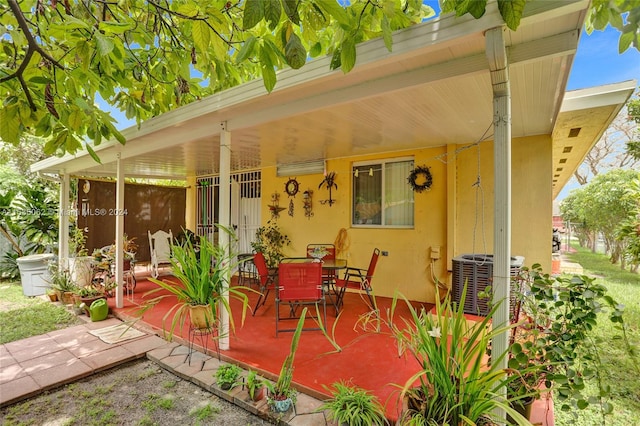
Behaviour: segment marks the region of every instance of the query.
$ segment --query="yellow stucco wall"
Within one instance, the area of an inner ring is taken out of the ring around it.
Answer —
[[[529,266],[535,263],[540,263],[544,270],[551,271],[552,203],[551,195],[552,187],[551,138],[546,135],[514,139],[512,145],[512,255],[525,256],[525,265]],[[493,253],[494,192],[493,167],[493,142],[480,143],[480,187],[474,185],[478,179],[478,147],[459,152],[456,162],[457,175],[457,209],[455,247],[455,255],[466,253]]]
[[[288,215],[289,199],[284,191],[284,186],[288,178],[276,176],[275,168],[262,169],[262,200],[263,224],[269,219],[269,206],[272,192],[280,192],[280,206],[286,208],[281,213],[277,223],[293,242],[285,254],[292,256],[304,256],[307,243],[333,243],[342,227],[346,228],[350,239],[350,248],[347,256],[349,265],[363,268],[367,267],[374,247],[387,252],[389,256],[381,256],[375,274],[373,284],[376,294],[383,296],[393,296],[396,289],[412,300],[433,301],[435,292],[428,260],[431,246],[440,246],[442,254],[446,252],[446,180],[447,166],[434,158],[446,151],[442,148],[420,150],[412,153],[398,153],[327,161],[327,172],[335,171],[338,190],[331,193],[337,202],[331,206],[320,204],[320,200],[328,199],[328,189],[317,187],[323,178],[322,174],[297,176],[300,192],[294,199],[294,217]],[[415,193],[415,227],[411,229],[350,228],[351,208],[351,188],[352,182],[351,167],[354,162],[402,157],[413,154],[415,165],[430,165],[434,184],[429,192]],[[314,216],[309,219],[305,217],[302,205],[302,192],[308,189],[313,191]],[[439,279],[446,280],[446,268],[445,259],[435,262],[435,274]]]
[[[310,243],[333,243],[341,228],[346,228],[350,239],[350,248],[347,256],[349,265],[367,268],[373,248],[377,247],[389,254],[380,258],[373,283],[376,294],[390,297],[398,290],[411,300],[431,302],[435,301],[435,287],[431,272],[430,247],[440,246],[441,259],[434,262],[435,276],[442,281],[450,281],[450,259],[447,252],[454,256],[466,253],[493,253],[493,143],[489,141],[472,148],[457,152],[454,146],[327,161],[327,172],[335,171],[338,188],[332,195],[337,201],[333,206],[319,202],[328,198],[328,190],[317,188],[323,178],[322,174],[297,176],[300,191],[294,198],[294,217],[288,215],[289,199],[284,190],[287,177],[277,177],[275,167],[262,170],[262,199],[263,225],[270,218],[269,209],[271,194],[277,191],[280,195],[280,207],[284,207],[277,222],[293,243],[286,251],[286,255],[294,257],[305,256],[306,245]],[[430,166],[433,177],[433,186],[429,192],[415,193],[415,225],[413,229],[352,228],[350,224],[351,210],[352,164],[355,162],[413,156],[416,165]],[[513,140],[512,149],[512,254],[525,256],[525,266],[540,262],[545,270],[550,270],[551,258],[551,140],[547,135]],[[304,217],[302,193],[306,190],[313,190],[313,218]],[[447,176],[456,182],[447,184]],[[480,186],[474,186],[480,175]]]

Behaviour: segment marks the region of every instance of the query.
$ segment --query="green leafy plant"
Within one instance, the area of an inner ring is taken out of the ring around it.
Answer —
[[[69,270],[60,266],[57,261],[53,261],[48,263],[48,278],[47,280],[50,285],[50,288],[60,293],[69,292],[73,292],[77,291],[77,287],[71,277],[71,274]]]
[[[239,367],[233,364],[222,364],[217,370],[215,374],[216,380],[217,385],[221,388],[226,390],[230,389],[238,384],[238,379],[242,371]]]
[[[250,370],[247,375],[246,384],[247,390],[249,395],[252,400],[255,400],[259,392],[265,385],[265,381],[256,371]]]
[[[530,360],[542,357],[548,368],[546,372],[545,384],[556,392],[558,404],[561,410],[572,411],[585,408],[591,404],[598,404],[603,417],[612,411],[613,407],[608,401],[610,389],[602,384],[602,374],[606,369],[601,365],[598,346],[590,334],[596,324],[599,312],[607,312],[610,320],[616,325],[623,339],[628,342],[626,327],[623,317],[624,307],[607,294],[607,288],[597,283],[595,278],[582,275],[553,277],[544,273],[539,265],[535,264],[529,269],[524,268],[525,280],[529,295],[528,302],[524,306],[525,314],[530,318],[527,337],[524,344],[517,342],[511,347],[516,359],[528,351]],[[592,395],[584,395],[585,381],[594,380],[598,385],[597,393]],[[634,357],[633,350],[627,342],[630,357]]]
[[[281,401],[290,398],[295,405],[297,397],[297,391],[291,386],[293,377],[294,368],[293,364],[303,327],[307,312],[306,306],[302,311],[296,328],[293,334],[289,353],[284,360],[277,380],[275,384],[268,382],[265,383],[269,390],[268,402],[271,407],[276,400]]]
[[[515,411],[500,391],[510,381],[505,369],[498,368],[499,360],[507,354],[493,356],[490,362],[487,356],[491,340],[497,336],[508,331],[508,327],[490,327],[490,319],[499,304],[492,308],[484,319],[478,322],[468,322],[464,314],[464,302],[466,295],[466,284],[459,303],[452,302],[450,294],[441,302],[437,294],[435,312],[428,312],[424,309],[418,310],[405,299],[411,317],[395,322],[394,313],[397,300],[393,303],[387,324],[397,341],[400,351],[411,355],[418,363],[419,369],[401,388],[401,395],[406,398],[408,407],[401,420],[403,424],[444,424],[457,425],[465,423],[474,424],[485,419],[494,419],[493,411],[498,408],[502,409],[512,417],[517,424],[525,426],[529,422]]]
[[[85,228],[81,228],[74,226],[71,231],[69,241],[69,248],[70,254],[79,257],[88,256],[88,251],[85,246],[87,238],[85,232]]]
[[[273,268],[277,267],[281,260],[284,256],[283,249],[291,244],[289,237],[283,233],[275,222],[276,221],[269,220],[266,225],[259,228],[256,232],[256,240],[251,243],[252,248],[257,252],[262,252],[268,267]]]
[[[145,293],[144,298],[164,290],[169,293],[147,300],[137,314],[142,315],[166,297],[176,297],[177,301],[166,313],[163,318],[163,326],[170,340],[178,324],[182,328],[191,307],[198,306],[205,306],[207,325],[211,327],[217,324],[219,307],[229,313],[229,323],[231,331],[235,330],[235,325],[229,302],[226,296],[232,297],[242,302],[242,323],[244,323],[248,306],[248,298],[245,293],[229,286],[229,277],[237,264],[236,253],[230,248],[236,246],[233,232],[219,225],[220,231],[228,233],[231,242],[228,247],[220,245],[214,245],[204,237],[199,238],[198,252],[190,241],[186,241],[183,245],[172,245],[171,269],[175,279],[167,279],[163,281],[152,278],[148,278],[160,287]],[[171,323],[168,327],[164,324],[170,319]]]
[[[318,409],[319,412],[325,410],[329,412],[328,416],[330,420],[335,420],[339,425],[362,426],[370,426],[375,425],[379,426],[388,424],[385,415],[384,407],[380,403],[375,396],[363,389],[346,382],[338,382],[333,384],[332,397],[321,405]]]

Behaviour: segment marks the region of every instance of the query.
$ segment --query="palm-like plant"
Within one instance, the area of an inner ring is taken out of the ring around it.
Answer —
[[[214,245],[204,237],[200,237],[199,243],[197,247],[188,240],[182,245],[172,245],[171,265],[173,274],[177,280],[172,279],[160,280],[151,278],[149,279],[160,287],[145,293],[145,297],[164,290],[170,293],[161,295],[146,301],[139,313],[142,314],[165,298],[172,296],[177,298],[177,302],[167,311],[163,318],[163,326],[168,319],[172,318],[168,331],[168,338],[172,338],[176,325],[182,328],[191,307],[198,306],[206,306],[206,312],[207,328],[214,326],[218,319],[218,309],[225,309],[229,314],[229,323],[231,331],[235,330],[235,325],[227,295],[242,302],[242,324],[245,320],[248,303],[248,298],[245,293],[229,287],[229,277],[237,265],[237,253],[222,245]],[[235,236],[229,229],[219,226],[220,231],[230,234],[230,241],[235,241]]]
[[[436,296],[436,312],[418,311],[407,301],[411,318],[404,320],[404,325],[389,320],[389,325],[402,351],[411,355],[419,364],[419,371],[407,380],[401,391],[408,398],[408,409],[400,424],[422,425],[431,424],[476,424],[481,418],[491,418],[496,408],[504,409],[518,425],[526,425],[530,423],[511,408],[507,399],[501,395],[501,390],[510,380],[506,370],[498,367],[499,361],[505,354],[492,356],[492,360],[486,359],[491,340],[499,334],[508,331],[506,327],[491,328],[490,320],[498,305],[494,306],[483,321],[469,324],[464,314],[465,285],[460,303],[453,303],[448,295],[443,302]],[[417,381],[419,386],[413,387]]]

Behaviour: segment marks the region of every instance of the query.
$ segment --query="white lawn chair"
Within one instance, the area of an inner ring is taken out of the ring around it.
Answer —
[[[153,278],[158,278],[159,274],[159,267],[163,266],[170,265],[171,248],[171,244],[173,241],[173,236],[170,229],[168,233],[162,230],[159,230],[152,234],[148,230],[150,253],[151,251],[151,273]]]

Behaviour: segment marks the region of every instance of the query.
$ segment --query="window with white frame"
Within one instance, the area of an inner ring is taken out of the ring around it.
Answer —
[[[412,158],[399,159],[369,162],[354,163],[352,169],[353,188],[352,211],[352,225],[368,227],[401,227],[409,228],[414,226],[414,195],[411,187],[407,182],[407,177],[415,166]]]

